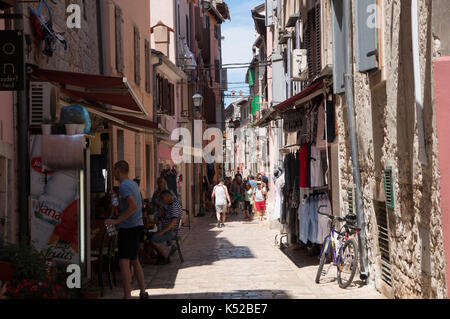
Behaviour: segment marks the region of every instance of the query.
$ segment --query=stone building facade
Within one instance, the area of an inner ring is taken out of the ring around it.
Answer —
[[[57,44],[57,49],[54,53],[53,57],[48,57],[42,53],[43,49],[43,41],[38,41],[35,36],[31,36],[32,42],[31,50],[28,55],[29,63],[36,64],[41,68],[64,71],[96,74],[100,74],[100,58],[98,30],[97,7],[97,1],[85,1],[79,0],[69,1],[65,0],[54,4],[49,0],[48,3],[52,10],[54,30],[58,32],[63,32],[64,37],[67,42],[68,48],[66,52],[60,43]],[[67,21],[71,14],[66,11],[70,4],[79,4],[81,11],[81,28],[67,28]],[[25,27],[26,33],[32,35],[34,31],[30,19],[25,19]],[[28,17],[30,14],[27,5],[24,5],[24,12]],[[38,8],[38,4],[28,4],[35,9]],[[48,16],[45,5],[43,11],[44,16]]]
[[[411,25],[411,5],[409,1],[382,1],[378,8],[379,34],[379,68],[366,73],[354,72],[354,91],[356,120],[362,183],[362,193],[366,226],[370,281],[387,296],[399,298],[446,298],[447,294],[440,200],[440,193],[435,118],[432,87],[432,65],[435,49],[431,31],[432,21],[431,0],[419,0],[419,28],[421,87],[424,97],[423,116],[427,163],[419,162],[419,134],[415,106]],[[344,199],[348,188],[353,186],[346,108],[344,95],[336,95],[336,104],[339,127],[339,142],[341,189]],[[385,208],[384,168],[392,167],[394,202],[394,208]],[[380,217],[383,213],[387,219],[389,259],[383,258],[381,236],[382,231]],[[354,35],[353,42],[355,56],[357,40]],[[346,213],[344,204],[341,213]]]

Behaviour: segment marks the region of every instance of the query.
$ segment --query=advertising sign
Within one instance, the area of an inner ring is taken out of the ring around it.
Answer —
[[[30,164],[31,220],[31,239],[34,245],[39,251],[43,252],[45,257],[57,261],[76,264],[79,262],[79,240],[78,233],[79,195],[78,184],[79,174],[77,170],[53,171],[46,170],[42,165],[41,154],[42,136],[32,136],[30,144],[30,156],[31,160]]]
[[[24,89],[24,81],[23,77],[24,67],[23,44],[23,35],[22,31],[15,31],[8,30],[4,31],[0,31],[0,91],[18,91]]]

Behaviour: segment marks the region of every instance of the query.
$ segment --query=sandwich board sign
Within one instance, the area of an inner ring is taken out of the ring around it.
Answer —
[[[23,31],[4,30],[0,32],[0,91],[20,91],[24,89],[24,66],[23,43]]]

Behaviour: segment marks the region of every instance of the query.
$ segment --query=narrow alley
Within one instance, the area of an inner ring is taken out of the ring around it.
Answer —
[[[254,221],[250,222],[242,221],[241,216],[232,216],[225,228],[217,229],[214,218],[206,216],[198,219],[189,234],[187,234],[181,248],[185,261],[181,263],[176,252],[171,258],[171,263],[165,266],[147,265],[144,269],[145,278],[150,298],[185,299],[269,299],[276,298],[313,299],[317,298],[324,299],[371,299],[383,297],[371,286],[363,286],[357,278],[352,285],[345,290],[339,288],[336,281],[336,271],[332,268],[319,286],[314,281],[318,263],[318,257],[310,257],[302,250],[290,252],[290,256],[295,256],[294,261],[274,245],[274,239],[278,231],[269,229],[267,222]],[[104,299],[122,298],[123,292],[119,282],[112,292],[105,290]],[[139,290],[134,285],[133,297],[139,296]]]

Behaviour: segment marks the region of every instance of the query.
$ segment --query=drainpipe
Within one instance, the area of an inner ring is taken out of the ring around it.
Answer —
[[[24,70],[21,75],[24,86],[23,90],[16,93],[17,98],[16,102],[17,118],[17,149],[18,195],[19,223],[19,241],[23,243],[28,244],[30,240],[29,210],[28,201],[30,191],[29,166],[29,145],[28,126],[29,124],[27,98],[28,93],[26,77],[26,67],[24,64]],[[15,30],[20,30],[24,31],[24,16],[23,19],[15,19]],[[24,15],[23,4],[17,4],[14,8],[14,14]],[[23,58],[26,62],[25,50],[23,53]],[[25,39],[22,47],[26,48]]]
[[[419,155],[419,159],[422,164],[427,165],[428,161],[426,153],[426,149],[424,132],[423,111],[423,100],[421,84],[420,55],[419,46],[418,2],[418,0],[412,0],[411,5],[411,22],[412,34],[413,58],[414,80],[415,90],[416,108],[416,112],[418,128]]]
[[[348,120],[348,130],[350,138],[351,154],[353,170],[353,176],[355,189],[357,224],[361,230],[358,237],[360,253],[360,276],[363,281],[369,277],[368,269],[368,265],[365,224],[364,213],[361,190],[361,180],[359,162],[359,153],[356,132],[355,113],[353,95],[353,71],[352,66],[353,62],[352,41],[351,31],[352,27],[351,12],[351,0],[344,0],[344,23],[346,42],[345,88],[346,103]]]

